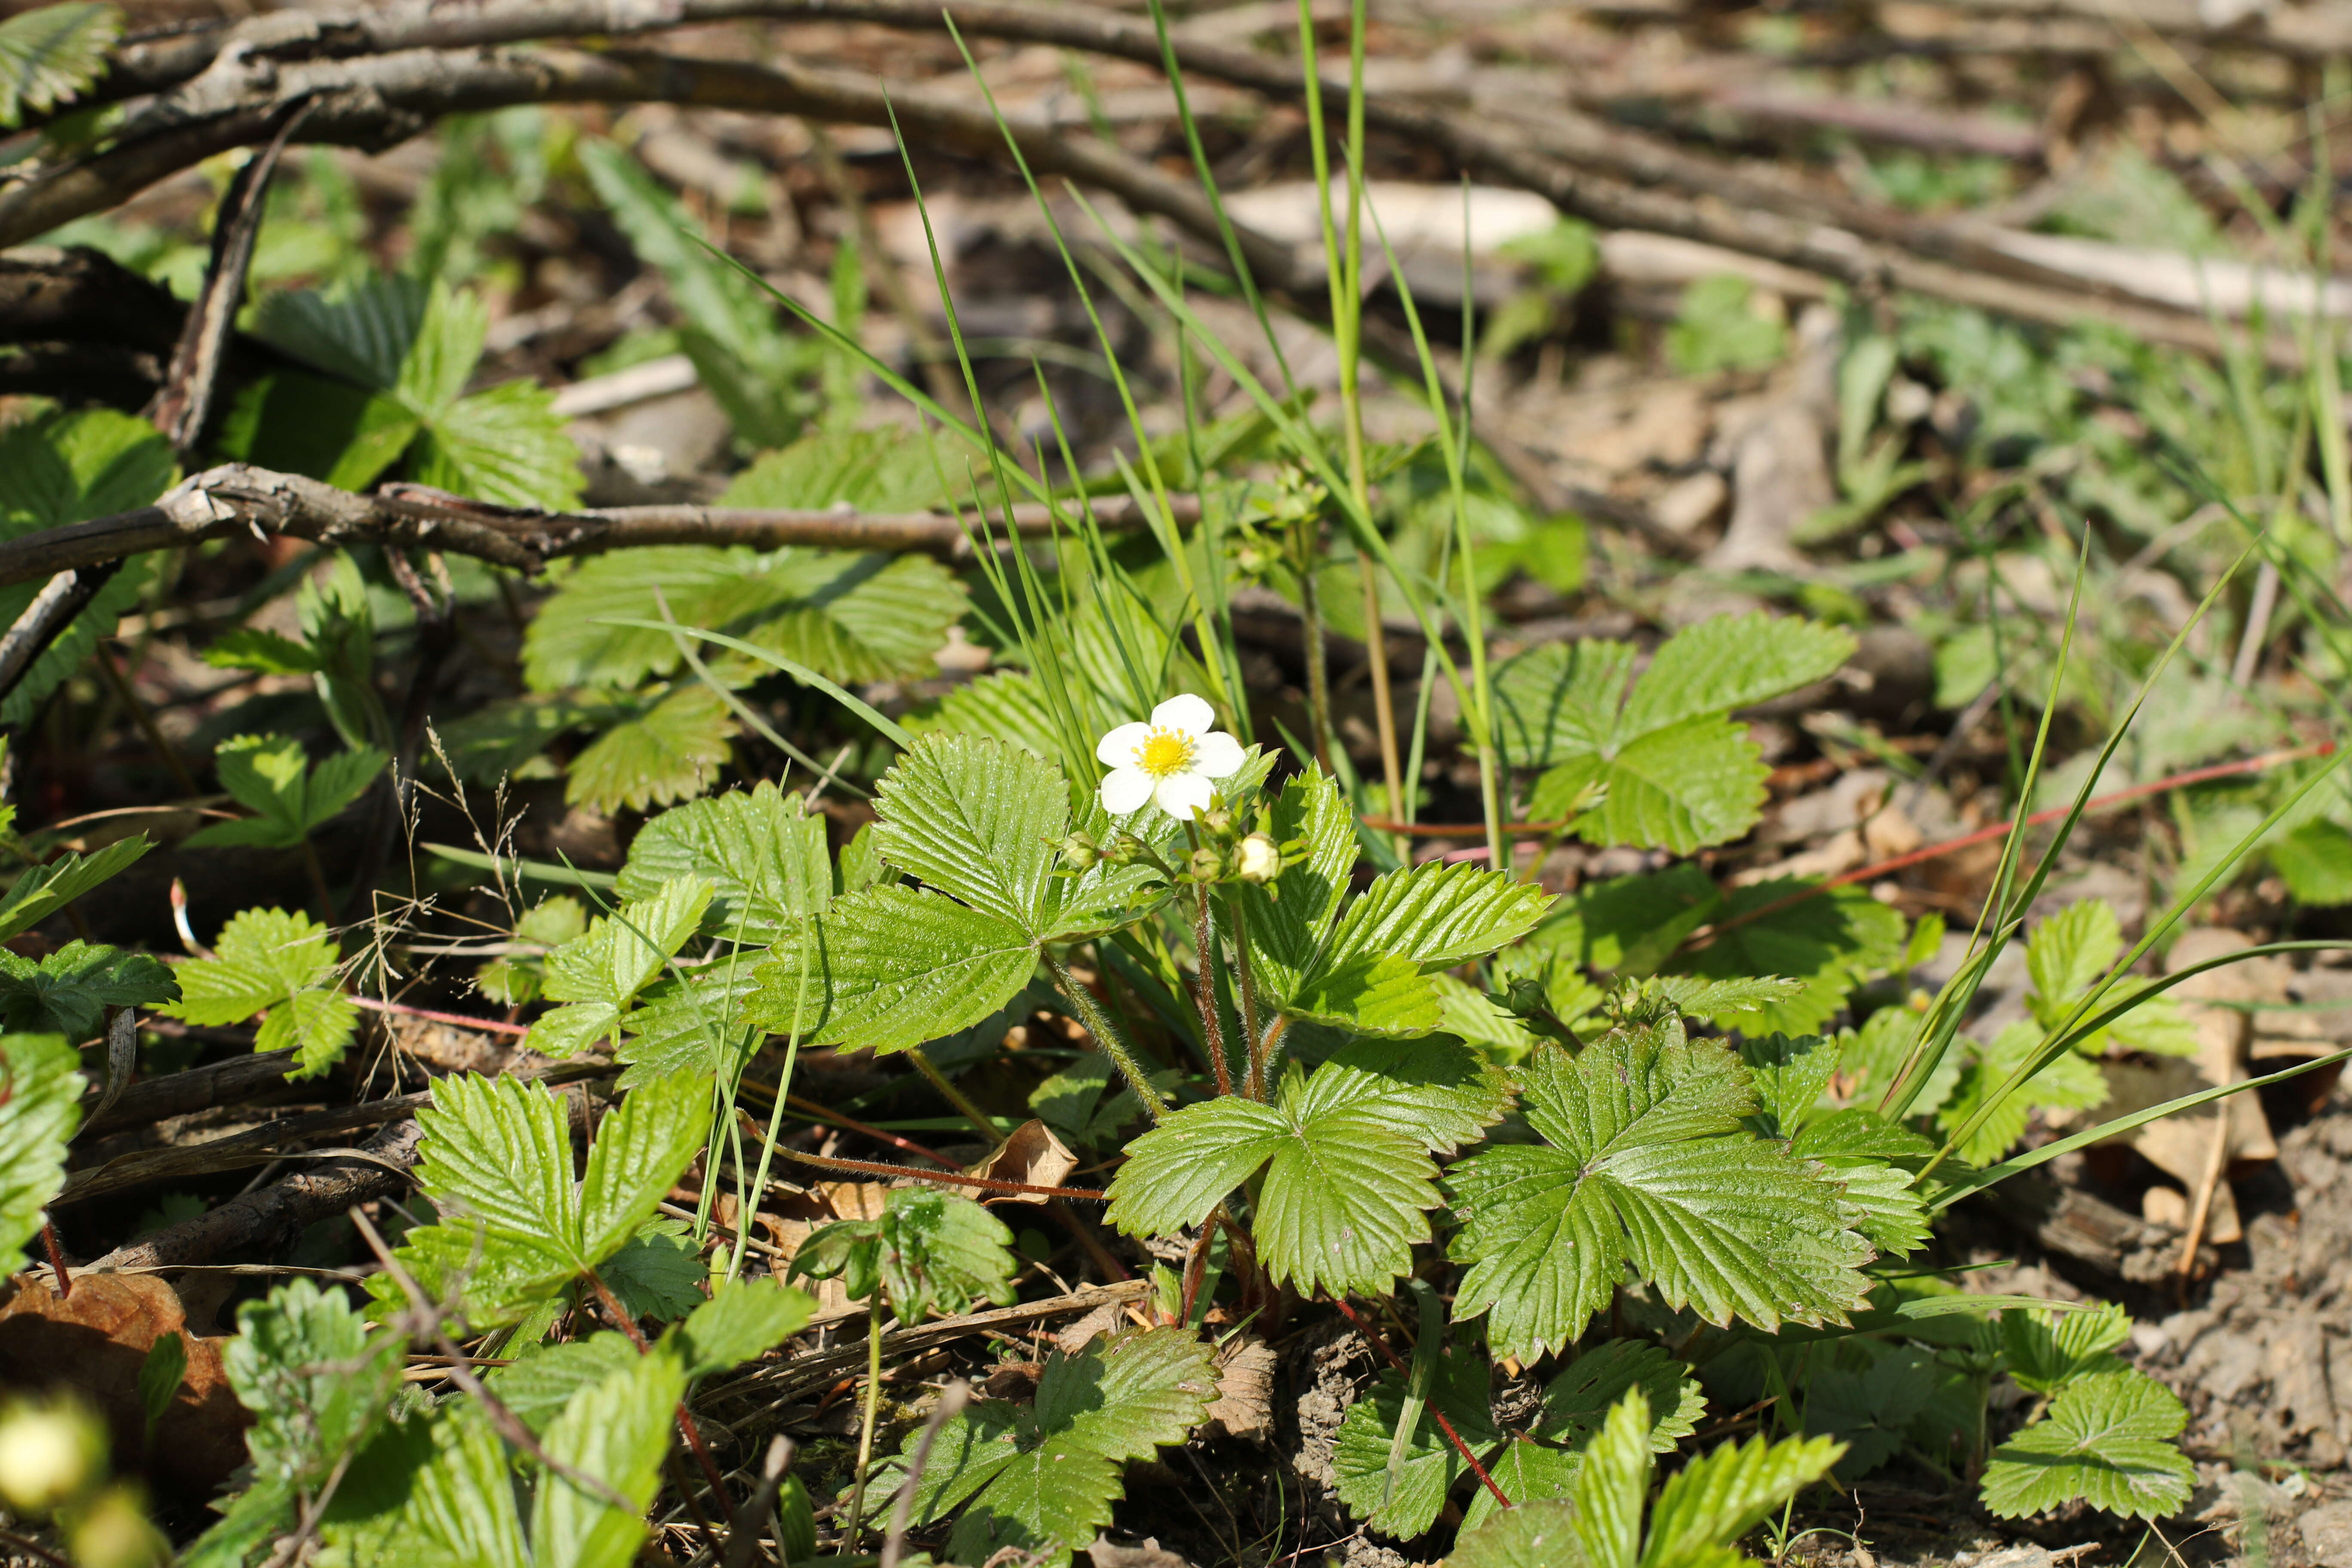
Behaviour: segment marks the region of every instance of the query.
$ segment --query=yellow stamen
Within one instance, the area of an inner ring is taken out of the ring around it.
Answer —
[[[1182,771],[1191,763],[1195,749],[1193,739],[1179,731],[1153,729],[1135,752],[1136,765],[1143,772],[1156,778],[1165,778]]]

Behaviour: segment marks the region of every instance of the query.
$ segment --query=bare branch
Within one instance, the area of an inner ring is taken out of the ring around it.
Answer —
[[[364,497],[298,475],[230,463],[194,475],[146,508],[22,537],[0,545],[0,586],[117,562],[130,555],[247,531],[287,535],[334,546],[364,542],[463,554],[526,571],[537,571],[552,559],[653,544],[739,544],[765,549],[791,545],[957,555],[970,549],[962,523],[955,515],[657,505],[557,512],[493,506],[413,486]],[[1126,497],[1091,501],[1099,526],[1115,531],[1142,527],[1142,512]],[[1050,509],[1039,502],[1013,507],[1012,526],[1023,536],[1045,536],[1055,527]],[[1198,521],[1197,497],[1172,498],[1179,522]],[[1079,502],[1063,503],[1064,527],[1076,514]]]

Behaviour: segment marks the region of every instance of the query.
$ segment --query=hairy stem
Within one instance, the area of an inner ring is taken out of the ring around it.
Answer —
[[[1124,1040],[1087,991],[1070,972],[1066,963],[1048,949],[1042,953],[1062,994],[1078,1012],[1084,1024],[1129,1083],[1156,1123],[1168,1114],[1168,1105],[1158,1088],[1151,1082]]]
[[[881,1364],[881,1304],[877,1297],[869,1311],[867,1371],[857,1460],[842,1543],[844,1550],[854,1552],[859,1531],[864,1495],[867,1483],[878,1413]]]
[[[1195,963],[1194,999],[1220,1096],[1233,1093],[1231,1073],[1213,977],[1213,940],[1211,891],[1208,883],[1195,883]],[[1197,830],[1188,822],[1185,831],[1196,851],[1200,847]]]
[[[1258,1005],[1250,958],[1244,899],[1238,888],[1228,888],[1227,896],[1233,927],[1236,975],[1243,1027],[1248,1058],[1247,1097],[1261,1101],[1265,1098],[1264,1047],[1260,1037]]]

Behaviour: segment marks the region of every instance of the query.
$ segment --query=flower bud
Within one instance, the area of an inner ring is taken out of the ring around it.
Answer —
[[[1150,852],[1150,845],[1132,834],[1121,833],[1100,852],[1102,859],[1115,866],[1124,867],[1132,865],[1146,858]]]
[[[0,1500],[12,1513],[44,1516],[82,1494],[98,1479],[105,1460],[105,1434],[93,1417],[77,1404],[60,1402],[52,1404],[15,1403],[0,1415]]]
[[[170,1545],[148,1519],[134,1491],[126,1485],[116,1485],[100,1495],[70,1522],[69,1540],[73,1560],[86,1568],[161,1568],[171,1561]]]
[[[1281,852],[1272,838],[1265,833],[1253,833],[1242,840],[1238,847],[1236,874],[1241,880],[1261,885],[1271,882],[1279,875],[1283,863]]]
[[[1074,831],[1060,841],[1057,847],[1061,858],[1067,865],[1080,871],[1089,869],[1104,858],[1102,851],[1093,837],[1082,831]]]
[[[1203,847],[1192,852],[1188,861],[1188,874],[1192,879],[1202,883],[1215,882],[1222,879],[1224,870],[1223,857],[1217,849]]]
[[[1221,803],[1199,816],[1201,824],[1212,833],[1220,837],[1229,834],[1234,824],[1234,813]]]

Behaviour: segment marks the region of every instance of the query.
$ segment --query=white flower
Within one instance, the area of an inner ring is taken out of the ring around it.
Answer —
[[[1215,716],[1209,703],[1196,695],[1181,694],[1156,706],[1149,721],[1129,722],[1113,729],[1097,742],[1097,758],[1112,770],[1100,784],[1100,799],[1107,812],[1121,817],[1153,801],[1167,814],[1185,822],[1208,808],[1215,793],[1211,781],[1230,776],[1244,765],[1244,750],[1231,733],[1212,730]]]
[[[1280,849],[1267,834],[1252,833],[1242,840],[1238,847],[1236,874],[1241,880],[1262,885],[1275,880],[1281,871],[1282,860]]]

